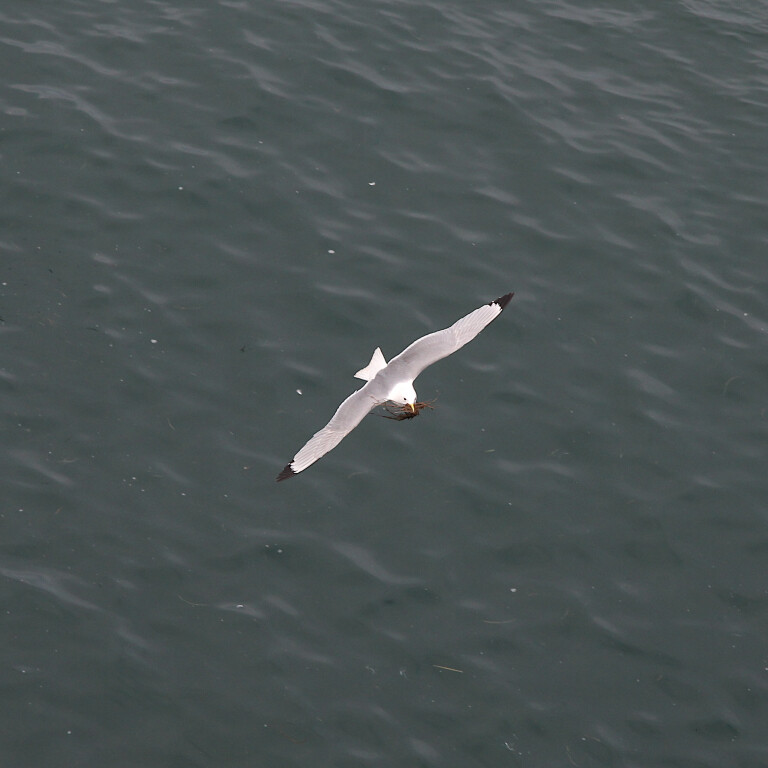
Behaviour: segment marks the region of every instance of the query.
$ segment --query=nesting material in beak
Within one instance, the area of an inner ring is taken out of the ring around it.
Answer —
[[[379,414],[387,418],[399,420],[411,419],[418,415],[424,408],[433,409],[432,401],[428,402],[422,402],[408,403],[403,405],[393,404],[388,404],[384,405],[384,409],[385,413]]]

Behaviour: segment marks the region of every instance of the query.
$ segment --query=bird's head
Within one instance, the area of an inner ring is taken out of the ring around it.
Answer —
[[[410,382],[401,382],[393,387],[389,394],[388,400],[403,406],[407,405],[410,406],[412,412],[415,412],[415,404],[417,397],[415,390]]]

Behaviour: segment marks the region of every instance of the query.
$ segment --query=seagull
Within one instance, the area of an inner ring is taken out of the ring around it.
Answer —
[[[277,477],[278,482],[292,477],[305,470],[339,444],[362,420],[373,408],[387,402],[410,408],[412,414],[416,414],[416,393],[413,386],[414,381],[425,368],[456,351],[473,339],[502,312],[514,294],[509,293],[476,309],[447,328],[419,338],[388,363],[380,349],[376,348],[369,364],[354,375],[367,383],[344,400],[328,423],[309,440]]]

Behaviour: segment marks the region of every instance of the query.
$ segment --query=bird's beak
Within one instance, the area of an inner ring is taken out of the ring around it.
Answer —
[[[415,405],[412,403],[408,403],[413,413],[415,413]]]

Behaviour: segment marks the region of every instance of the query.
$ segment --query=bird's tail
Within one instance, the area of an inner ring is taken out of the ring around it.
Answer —
[[[371,359],[368,365],[354,374],[355,377],[366,381],[369,381],[374,378],[377,373],[385,367],[386,367],[387,363],[379,347],[377,347],[373,354]]]

